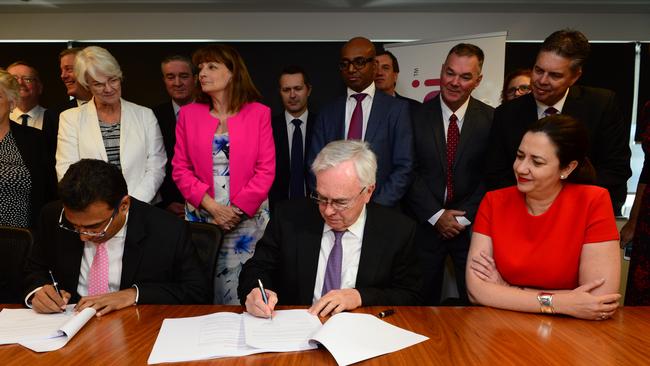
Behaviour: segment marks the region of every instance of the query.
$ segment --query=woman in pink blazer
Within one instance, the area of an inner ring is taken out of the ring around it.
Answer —
[[[211,45],[198,49],[193,56],[193,62],[199,70],[200,94],[195,102],[180,108],[176,129],[176,141],[172,177],[186,201],[186,220],[213,223],[225,231],[224,241],[219,254],[214,283],[214,302],[221,304],[240,304],[237,295],[238,277],[242,264],[252,256],[256,242],[262,235],[269,218],[267,197],[275,175],[275,152],[270,119],[270,108],[256,102],[261,96],[252,82],[244,62],[236,50],[226,45]]]

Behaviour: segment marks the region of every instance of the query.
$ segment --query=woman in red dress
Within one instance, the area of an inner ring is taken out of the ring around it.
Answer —
[[[528,312],[559,313],[585,319],[603,320],[611,317],[618,307],[620,270],[619,238],[611,203],[607,190],[590,184],[594,181],[595,171],[586,156],[588,149],[588,136],[585,126],[568,116],[554,115],[540,120],[531,125],[522,139],[513,166],[517,181],[515,186],[489,192],[482,201],[476,216],[466,271],[469,299],[475,303],[505,309]]]

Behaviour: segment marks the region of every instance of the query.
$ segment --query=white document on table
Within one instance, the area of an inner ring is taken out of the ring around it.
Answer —
[[[272,319],[255,317],[247,313],[243,313],[246,344],[253,347],[275,352],[288,352],[315,349],[317,345],[309,341],[312,337],[322,326],[318,317],[303,309],[276,311]]]
[[[429,338],[392,325],[372,315],[349,313],[344,312],[332,316],[322,327],[313,338],[327,348],[339,365],[347,365],[385,354],[397,351],[424,341]]]
[[[60,349],[95,315],[96,311],[91,308],[87,308],[77,314],[73,309],[75,305],[68,305],[65,312],[50,314],[40,314],[31,309],[3,309],[0,313],[0,344],[7,344],[18,343],[37,352],[45,352]]]
[[[241,356],[263,352],[262,350],[247,346],[244,338],[243,319],[241,314],[222,312],[196,317],[165,319],[148,360],[148,364],[199,360],[222,357]]]

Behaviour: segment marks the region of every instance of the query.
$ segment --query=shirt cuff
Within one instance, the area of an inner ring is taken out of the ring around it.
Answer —
[[[35,289],[28,294],[27,295],[24,300],[25,304],[28,308],[32,308],[31,299],[37,291],[41,290],[43,287],[44,286],[40,286]]]
[[[444,209],[440,209],[439,211],[435,213],[432,217],[428,219],[428,221],[432,226],[436,226],[435,225],[445,210]]]
[[[135,301],[133,305],[137,305],[139,300],[139,289],[137,285],[135,284],[131,286],[136,289],[136,294]]]

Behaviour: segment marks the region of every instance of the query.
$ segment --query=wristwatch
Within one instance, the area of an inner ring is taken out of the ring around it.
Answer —
[[[539,292],[537,297],[538,303],[539,301],[541,313],[550,314],[554,314],[555,312],[553,306],[553,293],[541,292]]]

